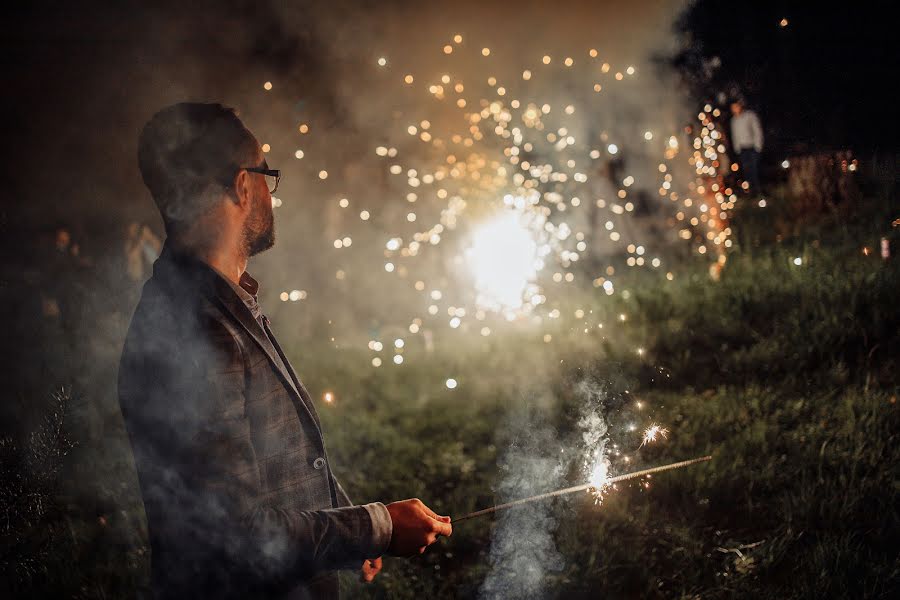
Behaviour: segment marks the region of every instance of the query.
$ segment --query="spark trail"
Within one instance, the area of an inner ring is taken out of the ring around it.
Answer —
[[[599,486],[592,484],[583,484],[506,503],[473,512],[463,516],[452,519],[451,523],[455,523],[489,514],[523,504],[530,503],[550,498],[569,494],[581,491],[588,491]],[[615,483],[670,470],[684,467],[711,460],[712,456],[705,456],[697,458],[642,470],[613,477],[606,479],[600,487],[604,488]]]

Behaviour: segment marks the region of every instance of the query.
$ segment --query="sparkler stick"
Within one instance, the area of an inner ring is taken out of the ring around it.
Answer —
[[[463,516],[452,519],[451,523],[455,523],[489,514],[515,506],[554,497],[565,495],[598,487],[594,484],[584,484],[509,502],[473,512]],[[712,456],[706,456],[697,458],[660,466],[646,469],[609,478],[604,481],[602,485],[604,487],[615,483],[661,472],[684,467],[711,460]]]

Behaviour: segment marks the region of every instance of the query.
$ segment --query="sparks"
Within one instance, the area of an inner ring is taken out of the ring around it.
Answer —
[[[648,443],[656,441],[657,437],[667,438],[669,430],[664,428],[657,424],[653,424],[644,431],[643,437],[641,445],[642,447]]]

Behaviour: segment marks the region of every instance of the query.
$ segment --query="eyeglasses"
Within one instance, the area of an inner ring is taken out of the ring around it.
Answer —
[[[278,187],[281,178],[281,174],[280,170],[274,169],[269,169],[265,167],[242,167],[245,171],[262,174],[265,176],[270,193],[274,194]]]

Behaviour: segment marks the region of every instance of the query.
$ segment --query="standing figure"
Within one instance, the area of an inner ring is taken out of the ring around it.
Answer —
[[[132,446],[148,522],[151,551],[151,575],[155,598],[337,598],[337,569],[360,568],[368,581],[381,569],[381,554],[414,555],[452,531],[449,517],[439,516],[417,499],[389,503],[354,504],[336,478],[314,402],[287,358],[257,300],[259,284],[246,270],[249,258],[273,246],[275,238],[272,198],[281,174],[268,166],[260,145],[232,110],[217,104],[183,103],[164,109],[151,119],[140,135],[138,157],[142,175],[163,217],[167,238],[132,319],[119,368],[119,399]]]
[[[750,185],[749,189],[752,194],[760,194],[759,163],[759,157],[763,147],[763,132],[759,117],[754,111],[746,109],[742,100],[735,100],[730,106],[732,114],[731,125],[731,139],[734,150],[738,157],[740,167],[744,176],[745,181]]]

